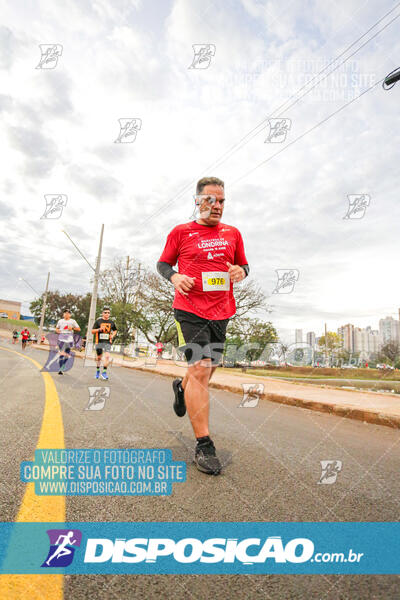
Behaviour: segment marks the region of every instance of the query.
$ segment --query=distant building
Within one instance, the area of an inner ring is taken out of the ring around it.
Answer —
[[[316,336],[314,332],[307,332],[306,337],[306,342],[311,348],[315,348],[316,344]]]
[[[342,346],[347,352],[354,353],[354,325],[350,324],[347,324],[343,326],[338,328],[338,333],[342,338]]]
[[[365,328],[356,327],[351,324],[347,324],[337,329],[342,338],[342,348],[350,353],[361,353],[367,355],[371,353],[377,353],[381,344],[381,337],[378,330],[374,330],[369,326]]]
[[[295,343],[302,343],[303,341],[303,334],[302,329],[296,329],[295,332]]]
[[[378,353],[380,346],[380,338],[379,331],[377,330],[371,330],[369,333],[369,351],[372,353]]]
[[[0,299],[0,313],[6,313],[10,319],[19,320],[21,312],[21,302],[12,301],[8,300],[4,300]]]
[[[399,342],[400,338],[399,321],[390,316],[379,320],[379,331],[382,345],[390,342]]]

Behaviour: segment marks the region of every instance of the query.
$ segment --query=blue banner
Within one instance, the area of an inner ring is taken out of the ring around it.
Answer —
[[[268,574],[400,574],[400,524],[396,522],[322,522],[289,523],[275,522],[146,522],[130,523],[108,522],[94,523],[77,522],[73,523],[0,523],[0,546],[1,574],[34,574],[45,573],[86,574]]]

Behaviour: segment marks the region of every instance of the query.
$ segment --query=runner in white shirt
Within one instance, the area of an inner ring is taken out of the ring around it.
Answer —
[[[71,318],[71,312],[68,308],[64,310],[63,319],[59,320],[56,326],[56,332],[58,335],[58,345],[60,350],[59,365],[60,368],[58,372],[59,375],[63,375],[63,371],[74,344],[73,332],[75,331],[79,332],[80,328],[76,321]]]

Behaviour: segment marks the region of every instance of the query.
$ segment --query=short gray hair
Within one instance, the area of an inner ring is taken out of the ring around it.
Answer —
[[[220,179],[216,177],[204,177],[197,182],[196,189],[196,194],[201,194],[205,186],[210,185],[216,185],[220,186],[224,189],[224,182]]]

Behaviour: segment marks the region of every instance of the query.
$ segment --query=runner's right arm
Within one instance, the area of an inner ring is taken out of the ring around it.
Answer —
[[[157,271],[166,279],[172,283],[177,291],[183,295],[188,295],[188,293],[195,283],[195,278],[176,272],[171,266],[176,264],[179,256],[179,235],[176,234],[176,227],[169,234],[162,254],[157,264]]]
[[[172,276],[177,273],[172,267],[169,263],[161,261],[160,261],[158,262],[157,263],[157,270],[160,275],[169,281],[170,281]]]
[[[195,278],[190,277],[186,275],[181,274],[175,271],[168,263],[161,261],[157,262],[157,269],[160,274],[166,279],[172,283],[177,291],[184,295],[188,295],[188,293],[195,283]]]

